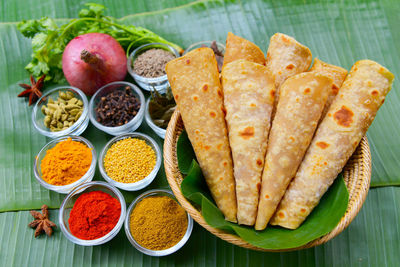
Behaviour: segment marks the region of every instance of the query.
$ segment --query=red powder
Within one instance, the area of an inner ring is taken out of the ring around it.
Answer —
[[[70,217],[68,221],[71,232],[73,235],[81,239],[87,240],[91,240],[99,238],[105,235],[111,231],[117,223],[119,219],[121,211],[121,206],[118,200],[106,193],[101,191],[94,191],[86,193],[79,196],[74,205],[70,213]]]

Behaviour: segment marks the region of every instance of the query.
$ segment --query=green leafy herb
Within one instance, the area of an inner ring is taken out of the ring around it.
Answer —
[[[126,51],[127,55],[131,49],[146,43],[157,42],[169,44],[181,52],[182,48],[177,45],[166,40],[151,31],[141,27],[120,24],[117,19],[103,14],[105,9],[103,5],[91,3],[87,3],[85,8],[80,11],[78,19],[73,19],[64,25],[58,26],[54,20],[50,18],[44,17],[38,20],[21,21],[17,26],[19,30],[25,37],[32,38],[32,46],[33,52],[32,57],[32,61],[25,67],[33,76],[38,77],[46,74],[46,81],[59,82],[63,80],[64,76],[62,70],[62,56],[65,46],[74,38],[83,34],[96,32],[108,34],[116,39]]]
[[[151,92],[151,99],[149,105],[149,110],[150,116],[155,124],[159,127],[166,129],[173,113],[175,111],[176,105],[172,93],[171,89],[168,85],[165,95],[161,95],[158,91],[153,88]]]
[[[184,131],[178,139],[177,149],[178,163],[181,173],[187,173],[187,175],[181,184],[181,189],[184,196],[191,201],[198,207],[207,223],[211,226],[239,236],[244,240],[257,247],[268,249],[284,249],[293,248],[304,245],[311,241],[328,233],[334,229],[346,211],[348,204],[349,195],[345,183],[341,174],[325,194],[318,205],[299,228],[292,230],[276,227],[268,226],[264,231],[257,231],[250,227],[236,224],[226,221],[222,213],[217,207],[212,199],[202,173],[201,169],[195,159],[193,153],[187,153],[193,149],[187,136]],[[187,171],[188,162],[191,162],[190,169]]]

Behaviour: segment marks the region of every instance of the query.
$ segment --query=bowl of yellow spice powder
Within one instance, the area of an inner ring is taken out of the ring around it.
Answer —
[[[99,166],[100,172],[104,179],[111,184],[123,190],[132,191],[140,190],[150,184],[156,176],[161,165],[162,158],[160,149],[155,140],[145,134],[134,132],[125,134],[115,137],[109,141],[101,152],[99,158]]]
[[[189,214],[179,205],[171,191],[163,189],[154,189],[146,192],[137,197],[131,204],[128,209],[125,221],[125,231],[128,238],[131,243],[136,249],[145,254],[153,256],[165,256],[175,252],[185,245],[191,234],[193,226],[193,221]]]
[[[64,136],[55,139],[45,145],[36,156],[34,164],[34,175],[41,185],[50,190],[60,193],[67,194],[80,184],[91,181],[94,175],[96,167],[96,153],[93,145],[85,138],[78,136]]]

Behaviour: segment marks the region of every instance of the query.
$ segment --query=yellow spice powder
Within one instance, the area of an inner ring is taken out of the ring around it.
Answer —
[[[137,242],[144,247],[154,250],[163,250],[171,247],[178,243],[183,237],[187,230],[188,224],[187,215],[185,211],[176,201],[169,197],[165,196],[152,196],[145,198],[137,204],[130,215],[130,230],[132,235]]]
[[[107,174],[110,178],[118,182],[125,183],[131,183],[139,181],[143,179],[150,174],[154,167],[156,162],[156,155],[154,150],[143,140],[135,138],[127,138],[117,142],[110,147],[106,153],[104,160],[104,167]]]
[[[55,145],[54,147],[46,151],[46,155],[41,162],[41,167],[42,177],[47,183],[60,186],[70,184],[81,178],[89,169],[92,161],[92,153],[91,149],[81,142],[75,141],[69,138]]]

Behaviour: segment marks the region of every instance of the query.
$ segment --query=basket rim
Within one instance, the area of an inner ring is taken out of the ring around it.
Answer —
[[[172,116],[167,129],[164,144],[164,163],[167,180],[175,196],[184,209],[191,215],[194,220],[211,233],[224,240],[232,244],[249,249],[268,252],[279,252],[292,251],[309,248],[323,244],[340,234],[352,221],[356,216],[360,210],[368,194],[371,177],[371,157],[369,144],[366,136],[363,137],[357,149],[344,168],[343,174],[349,194],[349,203],[346,212],[337,225],[333,230],[325,235],[314,240],[304,245],[298,247],[287,249],[266,249],[254,246],[245,241],[238,236],[210,226],[206,222],[199,211],[182,195],[180,188],[180,184],[177,180],[182,181],[183,177],[178,167],[177,162],[176,147],[177,141],[182,129],[178,129],[178,123],[183,124],[179,110],[177,108]],[[350,161],[355,162],[352,167],[348,165]]]

